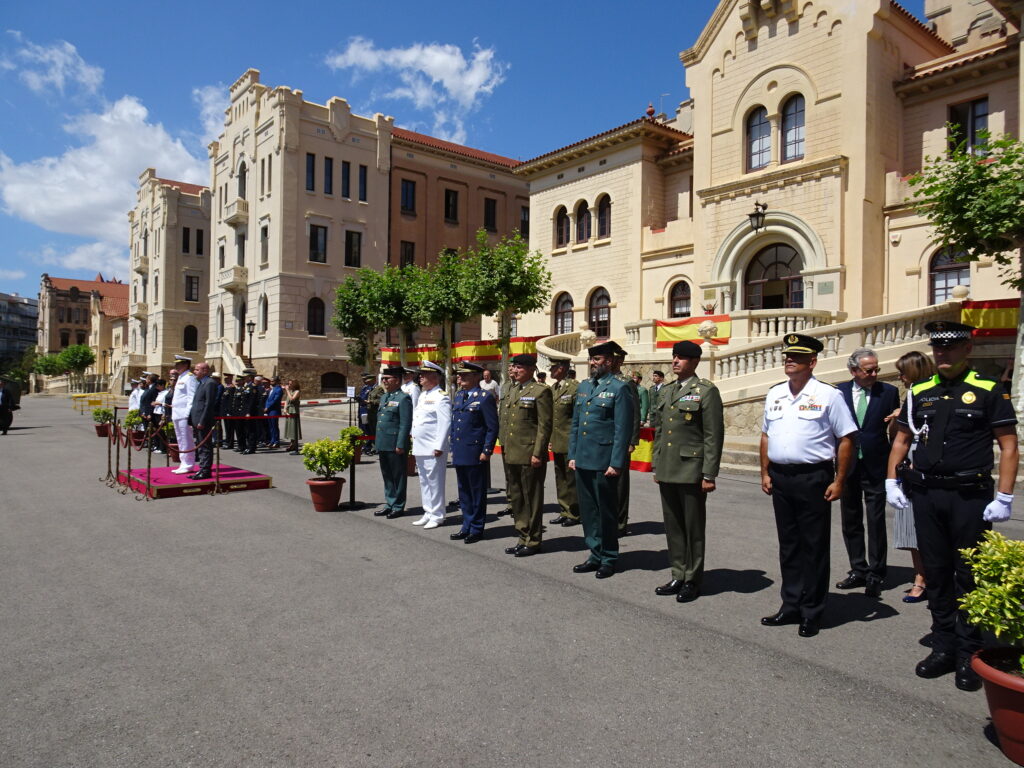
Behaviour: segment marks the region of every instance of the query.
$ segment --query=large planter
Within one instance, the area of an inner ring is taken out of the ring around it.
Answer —
[[[1000,746],[1006,757],[1019,765],[1024,765],[1024,678],[1020,673],[1020,659],[1022,651],[1012,648],[992,648],[979,651],[974,656],[971,663],[973,669],[982,679],[994,727],[998,736]],[[1016,675],[1008,670],[1017,670]]]
[[[110,434],[110,423],[103,423],[101,424],[94,424],[97,436],[103,438],[109,438]]]
[[[317,512],[328,512],[337,510],[341,496],[344,478],[336,477],[330,479],[318,478],[307,479],[306,483],[309,487],[314,508]]]

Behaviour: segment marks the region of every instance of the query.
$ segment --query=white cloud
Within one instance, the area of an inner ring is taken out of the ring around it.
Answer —
[[[16,72],[24,84],[34,92],[45,95],[55,90],[58,95],[64,95],[70,86],[74,86],[89,94],[95,94],[102,83],[105,71],[100,67],[88,64],[80,55],[75,46],[63,39],[50,45],[40,45],[27,40],[18,31],[7,31],[19,46],[6,54],[0,64],[3,70]]]
[[[126,214],[134,205],[138,176],[148,167],[154,167],[161,177],[202,184],[209,174],[206,162],[192,156],[179,139],[172,138],[160,123],[149,123],[147,109],[134,97],[124,96],[100,113],[87,113],[72,119],[64,127],[67,132],[81,139],[82,146],[69,149],[59,156],[44,157],[18,164],[0,151],[0,198],[7,213],[51,231],[96,238],[108,243],[127,244],[128,232]]]
[[[204,144],[208,144],[217,138],[223,131],[225,115],[225,110],[229,107],[230,99],[228,86],[221,84],[193,87],[192,94],[193,101],[199,109],[201,122],[203,130],[201,138]]]
[[[122,245],[104,242],[93,242],[63,250],[50,245],[44,246],[39,253],[34,256],[34,260],[43,265],[57,265],[68,270],[81,270],[101,273],[107,279],[114,277],[125,279],[129,272],[128,244]]]
[[[26,272],[19,270],[0,269],[0,280],[19,280],[26,277]]]
[[[478,107],[481,100],[492,93],[504,80],[508,65],[497,60],[494,49],[475,46],[468,59],[457,45],[414,44],[404,48],[378,49],[372,41],[361,37],[353,37],[343,51],[328,56],[325,63],[333,70],[349,69],[355,74],[390,72],[397,76],[399,82],[383,95],[387,98],[409,100],[417,110],[431,110],[433,117],[435,135],[461,143],[466,141],[465,118]]]

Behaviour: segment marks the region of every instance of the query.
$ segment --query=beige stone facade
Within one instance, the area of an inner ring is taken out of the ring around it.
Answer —
[[[89,345],[91,333],[91,303],[93,294],[114,299],[128,299],[128,285],[115,280],[105,280],[100,274],[93,281],[53,277],[45,273],[41,277],[38,304],[38,338],[37,349],[40,355],[58,353],[68,346],[79,344]]]
[[[680,55],[691,97],[672,116],[649,116],[523,163],[515,172],[531,184],[531,245],[549,257],[555,284],[550,309],[521,318],[519,333],[534,335],[579,330],[581,320],[629,346],[634,359],[667,359],[668,351],[655,352],[652,321],[702,314],[702,303],[733,317],[733,349],[783,329],[811,327],[896,313],[946,301],[957,284],[968,284],[971,299],[1010,297],[991,264],[946,264],[924,220],[909,206],[906,178],[947,147],[947,120],[996,132],[1020,133],[1019,18],[997,7],[1011,3],[973,2],[971,15],[942,11],[950,3],[928,3],[947,32],[957,24],[975,30],[952,36],[962,47],[958,49],[889,0],[842,1],[722,0],[694,44]],[[765,203],[764,225],[755,232],[749,218],[757,203]],[[581,211],[590,228],[579,231]]]
[[[103,296],[97,291],[92,291],[90,298],[90,316],[91,314],[89,345],[95,357],[95,363],[85,372],[95,378],[99,390],[110,387],[111,391],[124,391],[124,381],[118,381],[118,372],[123,374],[128,371],[120,363],[128,352],[129,304],[127,298]]]
[[[175,353],[202,355],[207,341],[209,268],[211,255],[211,196],[208,187],[160,178],[152,167],[140,174],[135,208],[128,213],[130,232],[129,248],[132,272],[127,335],[128,353],[122,364],[123,378],[134,378],[143,370],[166,373],[173,363]]]

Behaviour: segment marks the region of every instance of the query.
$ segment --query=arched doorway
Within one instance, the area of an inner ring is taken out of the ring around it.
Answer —
[[[760,250],[751,261],[746,271],[745,280],[745,308],[749,310],[768,309],[800,309],[804,307],[803,284],[801,273],[803,261],[798,251],[789,245],[782,243],[776,243]]]

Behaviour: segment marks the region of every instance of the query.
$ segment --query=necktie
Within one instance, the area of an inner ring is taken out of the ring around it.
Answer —
[[[859,426],[863,426],[864,418],[867,408],[867,399],[865,390],[862,388],[858,388],[858,399],[856,405],[856,418]]]

